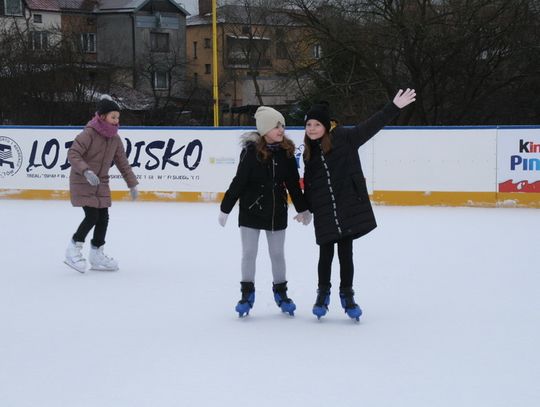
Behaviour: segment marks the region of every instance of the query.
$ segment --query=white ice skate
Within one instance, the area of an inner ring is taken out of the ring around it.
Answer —
[[[86,269],[86,261],[81,252],[83,246],[83,242],[76,242],[71,240],[66,250],[65,258],[64,263],[69,266],[81,273],[85,273]]]
[[[91,267],[91,270],[102,271],[118,271],[118,264],[116,260],[104,254],[103,246],[98,248],[91,246],[89,255],[89,259]]]

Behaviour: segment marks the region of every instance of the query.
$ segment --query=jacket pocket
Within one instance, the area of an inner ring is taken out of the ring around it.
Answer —
[[[263,194],[261,194],[251,203],[249,204],[248,209],[249,210],[257,210],[262,211],[262,204]]]
[[[358,200],[362,201],[368,195],[364,177],[360,174],[353,174],[351,177],[354,189]]]

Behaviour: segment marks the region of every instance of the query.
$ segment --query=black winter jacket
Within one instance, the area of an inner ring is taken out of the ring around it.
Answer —
[[[224,196],[221,205],[221,212],[230,213],[238,199],[240,199],[239,214],[239,226],[268,230],[281,230],[287,228],[288,191],[297,212],[307,211],[307,205],[299,183],[299,175],[295,156],[287,157],[286,151],[280,148],[274,151],[267,162],[261,162],[257,155],[254,141],[244,141],[244,147],[241,153],[237,172]]]
[[[304,176],[305,194],[310,209],[313,213],[316,241],[320,245],[337,241],[345,237],[351,237],[355,239],[368,233],[376,227],[375,217],[372,209],[357,149],[372,137],[399,113],[399,109],[394,103],[390,102],[380,111],[364,122],[352,128],[338,127],[332,130],[332,148],[325,156],[320,147],[320,140],[310,141],[311,153],[310,161],[305,162],[305,172]]]

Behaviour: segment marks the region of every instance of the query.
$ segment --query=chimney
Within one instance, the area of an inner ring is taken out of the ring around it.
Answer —
[[[210,14],[212,11],[212,0],[198,0],[199,14],[199,15],[203,16],[202,15]]]

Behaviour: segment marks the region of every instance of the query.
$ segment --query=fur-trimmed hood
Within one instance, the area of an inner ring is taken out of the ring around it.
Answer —
[[[245,148],[249,145],[252,144],[256,144],[260,139],[262,137],[258,132],[252,131],[253,132],[249,132],[243,133],[240,137],[240,143],[243,148]]]

